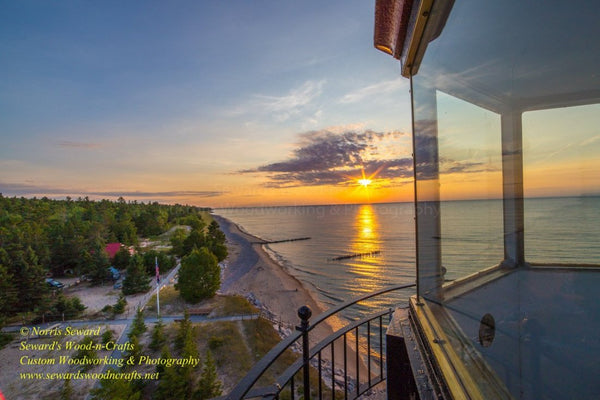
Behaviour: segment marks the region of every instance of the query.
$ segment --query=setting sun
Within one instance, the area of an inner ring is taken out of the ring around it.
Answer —
[[[363,186],[366,187],[373,182],[369,179],[363,178],[358,180],[358,183]]]

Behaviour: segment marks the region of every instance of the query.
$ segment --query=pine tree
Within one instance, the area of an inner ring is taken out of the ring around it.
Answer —
[[[177,400],[186,398],[186,379],[180,372],[181,367],[173,366],[169,367],[161,366],[157,366],[157,372],[159,372],[159,382],[154,398],[157,400]],[[161,354],[161,358],[166,359],[171,359],[171,354],[166,346],[164,346]]]
[[[161,392],[159,399],[173,399],[184,398],[188,399],[192,397],[195,387],[195,368],[190,365],[183,367],[179,367],[165,368],[162,374],[161,382],[159,384],[159,388]],[[186,309],[184,318],[179,327],[175,343],[181,354],[182,358],[190,357],[199,358],[196,341],[196,332],[189,318],[189,314]],[[176,396],[169,397],[173,393],[177,393]],[[163,355],[165,351],[163,348]]]
[[[79,344],[85,345],[80,348],[72,359],[79,360],[92,360],[98,358],[96,351],[94,347],[94,343],[93,338],[89,336],[85,336]],[[83,363],[81,369],[83,371],[87,371],[95,367],[90,363]],[[89,349],[84,348],[91,344]]]
[[[105,244],[103,240],[95,239],[91,245],[91,251],[83,250],[82,259],[85,260],[85,269],[89,277],[94,285],[101,284],[105,282],[108,278],[108,269],[110,265],[110,261],[108,255],[105,250]]]
[[[217,376],[216,367],[210,350],[207,351],[202,373],[198,384],[198,388],[194,393],[193,400],[201,400],[208,399],[222,395],[222,385]]]
[[[137,382],[120,379],[101,379],[99,388],[95,388],[90,391],[92,400],[140,400],[142,392]],[[113,368],[108,371],[115,372]]]
[[[194,328],[191,324],[189,313],[187,309],[185,309],[184,314],[184,318],[181,322],[175,340],[175,345],[178,350],[182,350],[184,346],[185,340],[188,335],[188,332]]]
[[[132,323],[132,327],[129,333],[129,337],[138,336],[145,332],[147,329],[146,325],[145,325],[143,312],[139,307],[136,312],[136,315]]]
[[[0,329],[3,325],[5,320],[5,316],[9,314],[13,304],[17,301],[17,293],[16,289],[11,286],[12,275],[8,273],[8,269],[2,264],[2,259],[0,256]],[[0,252],[4,250],[0,248]]]
[[[113,307],[112,310],[115,315],[116,315],[124,313],[127,302],[125,296],[121,293],[117,301]]]
[[[126,276],[123,282],[123,286],[122,290],[125,295],[148,291],[150,288],[149,284],[150,280],[146,273],[142,257],[136,254],[137,255],[132,256],[126,272]]]
[[[203,232],[200,230],[193,229],[190,233],[185,239],[183,243],[183,250],[185,255],[189,255],[196,248],[201,248],[207,245],[207,239]]]
[[[162,348],[160,358],[166,360],[167,360],[172,358],[168,345],[165,344]],[[159,374],[159,379],[162,379],[163,374],[165,371],[166,367],[162,364],[157,364],[156,368],[156,372],[160,373]]]
[[[102,344],[106,344],[111,341],[113,340],[113,331],[109,329],[107,328],[104,332],[101,337],[102,339]]]
[[[130,336],[129,341],[129,342],[131,346],[131,350],[128,350],[126,354],[125,353],[124,358],[127,362],[127,360],[132,359],[133,360],[133,364],[135,364],[139,361],[140,357],[142,354],[143,347],[139,342],[138,336],[133,335],[135,336]]]
[[[164,325],[160,319],[159,319],[154,326],[152,332],[152,339],[150,345],[149,343],[149,348],[155,351],[159,350],[166,342],[166,337],[164,333]]]

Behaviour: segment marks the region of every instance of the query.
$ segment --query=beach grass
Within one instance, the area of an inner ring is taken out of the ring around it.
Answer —
[[[259,318],[254,320],[243,321],[243,325],[249,348],[255,360],[258,361],[272,349],[276,345],[282,340],[274,328],[271,322],[263,318]],[[272,383],[277,376],[284,372],[286,368],[290,365],[297,359],[299,355],[288,348],[275,362],[258,381],[257,385]]]
[[[207,226],[214,220],[210,212],[208,211],[200,211],[199,213],[202,219],[206,224]]]
[[[178,290],[171,286],[165,286],[160,293],[160,299],[161,315],[183,315],[186,308],[200,308],[210,310],[210,317],[217,317],[237,315],[247,315],[260,313],[258,309],[250,303],[244,297],[236,295],[217,295],[209,299],[206,299],[196,304],[186,303],[181,297]],[[155,316],[156,310],[156,293],[149,298],[144,310],[146,317]]]
[[[205,354],[208,349],[212,352],[219,376],[223,377],[224,390],[231,389],[250,369],[255,361],[248,350],[246,344],[246,340],[237,323],[228,321],[208,324],[198,324],[200,346],[201,350],[201,354]]]
[[[235,295],[230,296],[217,296],[220,300],[220,307],[215,310],[215,315],[218,316],[238,315],[251,314],[258,313],[258,309],[254,306],[246,299],[241,296]]]
[[[172,286],[164,286],[160,292],[160,301],[161,315],[183,315],[186,305],[185,301],[180,296],[179,291]],[[145,316],[150,317],[154,317],[157,311],[156,300],[156,294],[153,294],[149,299],[144,310]]]

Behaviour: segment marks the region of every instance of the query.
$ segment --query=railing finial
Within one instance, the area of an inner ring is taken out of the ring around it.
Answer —
[[[307,328],[308,326],[308,321],[312,315],[312,311],[308,306],[304,305],[304,306],[300,307],[297,312],[298,316],[301,320],[301,325],[298,330],[302,331],[302,330]]]

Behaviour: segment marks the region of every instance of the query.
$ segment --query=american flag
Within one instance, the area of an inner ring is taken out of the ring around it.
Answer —
[[[157,284],[160,283],[160,279],[159,268],[158,264],[157,257],[155,257],[155,264],[156,280]]]

